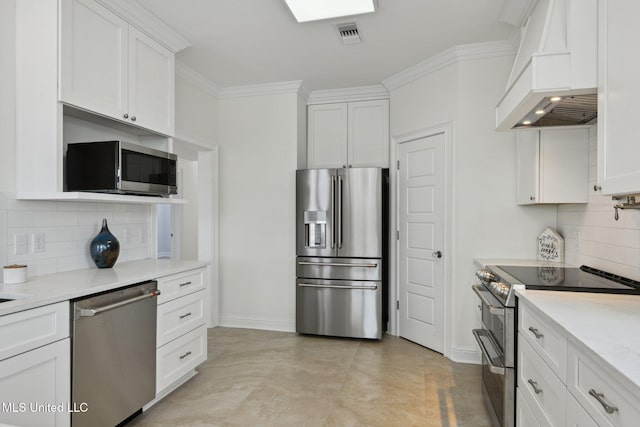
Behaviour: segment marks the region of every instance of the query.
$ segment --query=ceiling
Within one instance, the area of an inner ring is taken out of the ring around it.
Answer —
[[[512,25],[499,21],[505,0],[378,0],[378,9],[375,13],[343,18],[303,23],[297,23],[282,0],[136,0],[143,6],[186,38],[193,45],[177,54],[178,60],[221,87],[225,87],[295,80],[303,80],[306,90],[334,89],[378,84],[383,80],[455,45],[508,39],[514,29]],[[357,22],[362,42],[354,45],[342,45],[334,24],[349,21]]]

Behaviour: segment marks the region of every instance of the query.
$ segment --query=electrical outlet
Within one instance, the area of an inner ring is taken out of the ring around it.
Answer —
[[[32,247],[33,253],[45,252],[45,234],[43,233],[34,233],[36,234],[32,234]]]
[[[22,255],[27,254],[28,250],[28,238],[26,234],[16,234],[15,237],[15,255]]]

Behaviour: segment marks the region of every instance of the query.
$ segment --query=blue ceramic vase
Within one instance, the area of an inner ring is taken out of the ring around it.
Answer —
[[[109,231],[107,224],[107,220],[103,219],[101,231],[93,239],[90,244],[90,251],[91,257],[98,268],[111,268],[116,262],[119,255],[120,247],[118,239]]]

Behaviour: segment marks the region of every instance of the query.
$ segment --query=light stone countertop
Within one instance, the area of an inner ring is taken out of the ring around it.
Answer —
[[[26,283],[14,284],[0,284],[0,297],[20,296],[17,300],[0,303],[0,316],[45,305],[56,303],[110,290],[149,280],[206,266],[209,262],[189,260],[147,259],[145,260],[118,263],[112,268],[103,269],[91,268],[29,278]]]
[[[592,351],[595,355],[625,377],[640,390],[640,295],[632,295],[532,290],[517,289],[515,294],[521,299],[530,303],[568,333],[570,339]]]

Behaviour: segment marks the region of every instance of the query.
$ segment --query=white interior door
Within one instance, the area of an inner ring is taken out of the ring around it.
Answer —
[[[399,335],[441,353],[444,349],[444,264],[443,260],[444,228],[445,143],[445,135],[441,133],[398,145],[399,170],[398,175],[398,205],[399,253],[398,265],[399,275]]]

